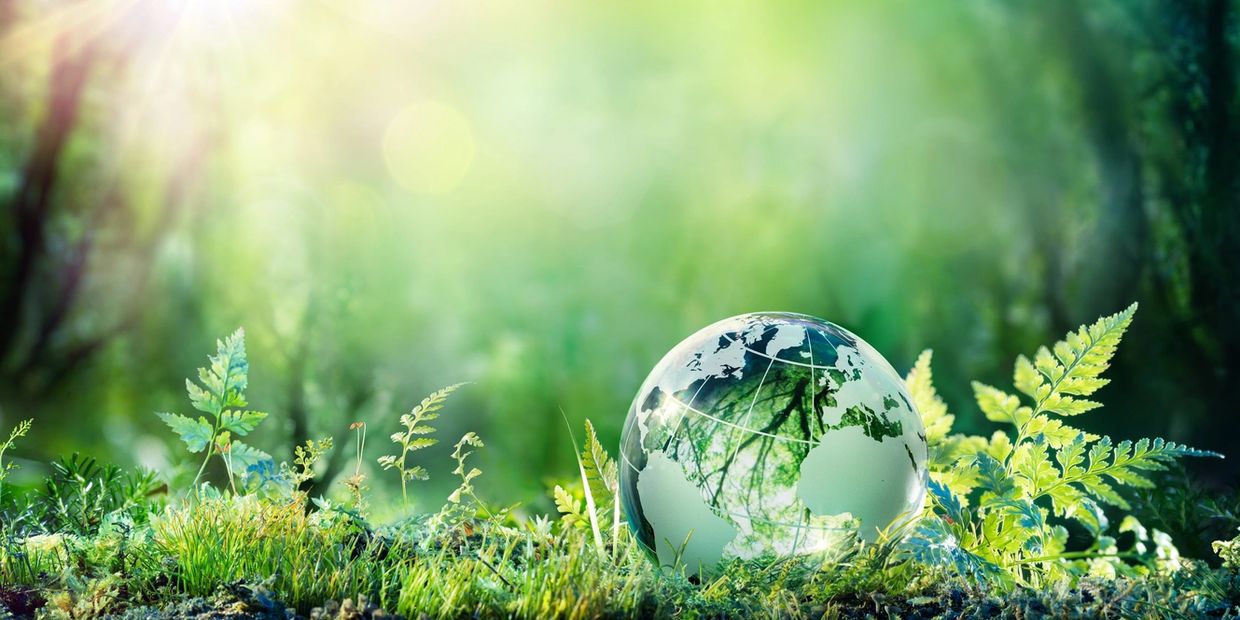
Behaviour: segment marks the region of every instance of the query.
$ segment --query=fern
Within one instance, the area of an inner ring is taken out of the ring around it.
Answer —
[[[8,477],[11,471],[17,468],[17,465],[13,463],[4,463],[4,456],[6,452],[14,447],[17,440],[25,436],[29,431],[32,425],[32,420],[28,419],[18,423],[11,431],[7,440],[0,443],[0,500],[3,500],[3,483]]]
[[[407,414],[401,415],[400,422],[405,430],[391,435],[391,440],[401,447],[399,454],[382,456],[377,459],[383,469],[397,469],[400,475],[403,503],[408,508],[407,483],[412,480],[427,480],[429,475],[426,469],[418,465],[409,466],[406,461],[409,454],[436,444],[438,439],[426,436],[437,430],[427,424],[439,417],[439,412],[450,395],[465,384],[459,383],[443,388],[427,396]]]
[[[564,524],[570,527],[584,528],[589,526],[591,519],[586,514],[581,502],[562,486],[557,484],[553,490],[553,500]]]
[[[230,482],[235,490],[234,471],[243,471],[259,463],[272,460],[271,456],[232,437],[248,435],[267,417],[267,413],[248,409],[245,394],[248,384],[248,365],[243,330],[239,329],[225,339],[217,342],[217,354],[209,357],[209,366],[198,369],[198,383],[186,379],[186,390],[193,408],[207,415],[194,418],[174,413],[158,412],[157,416],[178,435],[191,453],[207,452],[192,484],[196,488],[213,454],[219,455],[229,474]]]
[[[997,583],[1025,583],[1052,580],[1070,573],[1068,560],[1116,561],[1118,553],[1104,532],[1108,524],[1100,506],[1109,505],[1126,511],[1131,508],[1118,487],[1152,487],[1147,473],[1160,470],[1179,457],[1222,456],[1159,439],[1118,442],[1073,427],[1064,420],[1097,409],[1101,404],[1088,398],[1109,382],[1102,377],[1136,311],[1136,305],[1072,332],[1051,348],[1039,348],[1032,360],[1022,355],[1016,359],[1013,380],[1018,395],[978,382],[973,383],[974,398],[987,420],[1011,425],[1011,435],[999,431],[989,438],[949,434],[954,418],[933,388],[929,352],[921,354],[907,379],[910,394],[922,416],[931,453],[931,506],[926,517],[905,544],[908,555],[924,563],[948,565],[967,577]],[[1068,530],[1047,519],[1077,520],[1095,536],[1095,544],[1085,552],[1064,553]]]
[[[480,448],[486,446],[474,432],[467,432],[454,446],[454,450],[451,456],[456,461],[457,467],[451,472],[461,478],[461,484],[448,496],[448,501],[454,504],[460,504],[465,496],[472,498],[481,506],[482,502],[476,498],[472,481],[482,474],[481,470],[475,467],[466,470],[466,460],[474,451],[467,448]]]

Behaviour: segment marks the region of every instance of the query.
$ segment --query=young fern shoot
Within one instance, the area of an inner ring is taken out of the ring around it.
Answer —
[[[384,470],[396,469],[400,476],[403,505],[408,509],[407,483],[412,480],[427,480],[429,476],[425,468],[417,465],[409,466],[406,460],[410,453],[435,445],[439,439],[425,436],[433,433],[436,429],[427,423],[437,419],[444,404],[450,395],[466,383],[459,383],[442,388],[426,397],[408,413],[401,416],[400,421],[405,430],[391,435],[391,440],[401,448],[398,454],[381,456],[377,460]]]
[[[4,463],[4,455],[15,446],[16,440],[25,436],[29,431],[32,425],[32,420],[28,419],[18,423],[12,430],[7,440],[0,444],[0,500],[3,500],[3,483],[8,477],[11,471],[18,467],[13,463]]]
[[[475,501],[476,505],[486,510],[485,505],[475,495],[472,480],[481,475],[481,470],[475,467],[466,470],[466,459],[475,451],[467,448],[481,448],[486,446],[474,432],[467,432],[454,446],[452,457],[456,462],[458,466],[451,472],[461,478],[461,484],[448,497],[449,502],[459,505],[464,497],[468,496]]]
[[[230,482],[235,490],[234,471],[238,467],[243,471],[249,467],[272,459],[269,455],[240,441],[234,440],[233,436],[246,436],[269,415],[264,412],[246,409],[245,392],[248,386],[248,367],[243,330],[239,329],[225,339],[217,342],[217,354],[209,357],[209,366],[198,369],[198,384],[186,379],[186,390],[193,408],[210,416],[200,416],[196,419],[174,413],[156,413],[181,439],[191,453],[207,452],[191,485],[196,489],[213,454],[218,454],[229,472]]]

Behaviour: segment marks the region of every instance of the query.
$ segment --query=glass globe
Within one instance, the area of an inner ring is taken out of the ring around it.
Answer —
[[[865,341],[835,324],[803,314],[754,313],[723,320],[694,333],[666,354],[650,373],[632,403],[622,435],[621,495],[627,519],[636,536],[663,566],[680,566],[692,574],[709,570],[725,559],[777,559],[793,556],[826,556],[855,534],[872,541],[882,529],[919,513],[925,498],[928,450],[923,425],[899,374]]]

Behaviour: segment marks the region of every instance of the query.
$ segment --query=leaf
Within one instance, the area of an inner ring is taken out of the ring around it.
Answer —
[[[272,457],[268,454],[258,449],[239,441],[231,441],[226,458],[230,458],[234,469],[246,470],[251,466],[256,465],[264,461],[273,461]]]
[[[976,466],[978,475],[977,488],[989,493],[996,498],[1007,499],[1014,498],[1016,491],[1015,482],[1009,477],[1002,463],[985,453],[979,453],[973,457],[973,461]]]
[[[460,383],[439,389],[426,397],[408,413],[400,415],[399,421],[406,430],[390,434],[391,441],[400,446],[399,454],[383,456],[377,460],[383,469],[396,469],[401,477],[403,497],[406,482],[412,480],[428,480],[429,475],[426,469],[420,466],[406,467],[406,458],[409,452],[418,451],[438,443],[439,439],[422,436],[437,432],[435,428],[425,423],[439,418],[438,412],[451,394],[465,384]],[[482,442],[473,433],[469,433],[456,444],[452,457],[458,461],[458,468],[452,473],[463,474],[463,459],[471,453],[462,451],[463,445],[475,445],[481,448]],[[451,503],[460,503],[462,489],[458,489],[450,498]],[[472,488],[465,488],[465,492],[472,492]],[[463,481],[468,487],[468,478]]]
[[[238,329],[226,339],[217,342],[217,354],[208,358],[209,366],[198,369],[198,376],[201,387],[186,379],[186,391],[194,408],[218,417],[225,409],[231,407],[241,408],[246,406],[244,393],[248,385],[248,362],[246,358],[243,329]]]
[[[424,467],[415,465],[403,471],[401,476],[406,480],[417,480],[424,481],[429,479],[429,472]]]
[[[1017,389],[1023,393],[1036,400],[1038,397],[1038,389],[1045,383],[1042,376],[1038,371],[1030,360],[1023,355],[1019,355],[1017,359],[1014,372],[1014,384]]]
[[[198,410],[207,413],[218,415],[220,409],[220,405],[217,399],[207,390],[200,387],[188,379],[185,380],[186,391],[193,407]]]
[[[244,410],[243,411],[233,410],[225,410],[220,417],[220,424],[221,428],[228,430],[239,436],[243,436],[254,430],[259,423],[269,415],[264,412]]]
[[[938,507],[942,509],[943,514],[952,522],[963,525],[967,523],[968,519],[960,500],[948,487],[932,480],[928,484],[928,489],[932,498],[934,499]]]
[[[560,485],[556,485],[553,490],[553,496],[556,507],[566,525],[577,527],[584,527],[588,524],[588,519],[584,517],[579,500],[576,499]]]
[[[1059,449],[1076,439],[1078,435],[1084,434],[1086,442],[1099,439],[1098,435],[1087,433],[1066,424],[1058,418],[1052,418],[1045,414],[1038,414],[1031,418],[1025,428],[1025,433],[1032,439],[1043,438],[1052,448]]]
[[[912,532],[898,545],[901,555],[925,566],[953,572],[978,586],[984,586],[1010,582],[1011,578],[1001,567],[973,552],[960,542],[949,526],[943,519],[936,517],[928,517],[920,520]]]
[[[1022,409],[1018,398],[1003,391],[982,383],[974,381],[972,385],[978,405],[989,420],[997,422],[1010,422],[1020,427],[1027,419],[1022,420],[1018,410]]]
[[[433,445],[437,444],[439,440],[435,438],[430,438],[420,437],[409,441],[405,444],[407,449],[411,451],[419,450]]]
[[[1048,455],[1047,446],[1041,443],[1022,443],[1015,450],[1012,457],[1012,466],[1016,473],[1017,483],[1029,496],[1035,497],[1058,480],[1058,474]]]
[[[926,439],[932,452],[949,434],[956,417],[948,412],[946,403],[942,400],[933,386],[931,369],[932,351],[926,350],[920,354],[905,380],[910,396],[917,411],[921,417],[926,434]]]
[[[423,399],[408,415],[412,419],[432,420],[439,416],[435,413],[440,410],[447,399],[451,394],[467,383],[463,382],[444,387],[432,393]],[[409,423],[405,426],[412,426]]]
[[[1068,479],[1082,475],[1086,471],[1082,465],[1085,459],[1085,434],[1078,434],[1074,440],[1057,451],[1055,458],[1060,467],[1062,477]]]
[[[205,449],[212,440],[213,428],[204,418],[193,419],[178,414],[161,412],[156,414],[163,421],[181,438],[191,453],[198,453]]]
[[[1048,381],[1048,385],[1040,385],[1031,395],[1037,401],[1035,412],[1048,411],[1066,415],[1078,415],[1099,407],[1101,403],[1075,398],[1075,396],[1088,396],[1108,382],[1097,377],[1107,368],[1124,333],[1130,324],[1137,308],[1135,303],[1119,313],[1101,318],[1094,323],[1069,333],[1050,350],[1044,347],[1037,352],[1033,365]],[[1016,373],[1027,388],[1033,380],[1027,376],[1028,370],[1018,358]]]
[[[598,440],[595,429],[589,419],[585,420],[586,432],[585,444],[581,454],[581,462],[584,476],[594,498],[601,508],[606,508],[610,506],[609,502],[614,500],[615,491],[617,487],[617,470],[614,462]]]

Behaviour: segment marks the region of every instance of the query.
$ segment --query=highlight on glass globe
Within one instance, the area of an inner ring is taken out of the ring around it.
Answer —
[[[881,531],[916,515],[922,508],[926,490],[928,449],[923,425],[900,377],[883,356],[858,336],[828,321],[800,314],[755,312],[710,324],[677,345],[651,371],[632,403],[622,435],[621,493],[628,522],[638,538],[663,567],[683,568],[689,574],[706,573],[727,559],[827,558],[855,536],[873,542]]]

